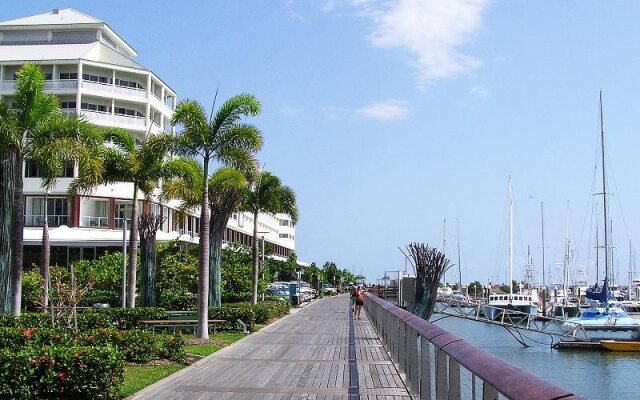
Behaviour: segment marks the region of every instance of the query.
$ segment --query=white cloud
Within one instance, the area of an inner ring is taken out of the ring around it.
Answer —
[[[362,107],[355,111],[364,118],[386,121],[402,120],[408,118],[409,112],[406,101],[398,100],[393,99],[385,102],[373,103]]]
[[[471,70],[481,65],[480,61],[461,52],[459,48],[472,39],[474,35],[482,26],[482,15],[489,0],[345,0],[347,4],[372,20],[374,26],[369,39],[374,46],[382,48],[395,48],[406,49],[416,57],[414,62],[421,86]]]
[[[300,115],[302,111],[301,109],[294,107],[290,105],[285,105],[280,108],[280,113],[286,116],[290,117],[294,117]]]
[[[477,97],[477,98],[484,99],[488,98],[490,96],[490,92],[489,89],[483,86],[473,86],[470,90],[470,94],[471,94]]]

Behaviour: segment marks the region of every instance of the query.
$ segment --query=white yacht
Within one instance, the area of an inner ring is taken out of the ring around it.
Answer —
[[[483,312],[487,318],[493,320],[501,318],[504,314],[522,314],[537,315],[538,311],[538,300],[537,291],[531,290],[523,293],[513,294],[513,211],[512,193],[511,182],[511,176],[509,176],[509,262],[510,280],[511,284],[510,289],[511,294],[490,294],[488,305],[483,307]]]

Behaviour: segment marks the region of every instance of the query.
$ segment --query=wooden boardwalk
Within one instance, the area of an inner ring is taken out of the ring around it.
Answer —
[[[354,321],[347,295],[343,295],[316,301],[293,314],[250,335],[240,341],[161,381],[134,395],[132,399],[228,400],[253,399],[278,400],[354,400],[358,399],[377,400],[407,400],[411,399],[398,373],[363,310],[362,319]]]

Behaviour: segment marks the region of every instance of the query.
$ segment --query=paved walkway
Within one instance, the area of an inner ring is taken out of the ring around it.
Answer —
[[[252,334],[207,358],[140,392],[134,399],[227,400],[248,399],[293,400],[311,399],[316,400],[411,400],[409,395],[372,326],[363,311],[362,319],[354,321],[349,306],[349,298],[345,295],[315,301],[293,314]]]

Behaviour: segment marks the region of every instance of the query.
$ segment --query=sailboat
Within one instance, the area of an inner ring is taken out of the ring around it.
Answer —
[[[602,184],[604,227],[604,246],[605,278],[602,287],[598,287],[598,283],[586,290],[586,299],[589,304],[589,308],[583,311],[580,316],[574,318],[570,318],[562,325],[562,329],[566,331],[574,331],[580,325],[587,331],[634,331],[640,334],[640,321],[629,316],[623,306],[613,298],[609,285],[609,253],[608,232],[607,201],[605,161],[603,120],[602,105],[602,93],[600,92],[601,159],[602,165]]]
[[[487,318],[493,320],[499,319],[502,315],[511,313],[520,315],[527,314],[536,316],[538,311],[537,300],[537,293],[530,292],[528,293],[520,293],[514,294],[513,289],[513,208],[512,193],[511,176],[509,176],[509,260],[510,294],[490,294],[488,305],[484,306],[483,311]]]
[[[578,302],[570,302],[569,290],[568,286],[570,265],[571,264],[570,235],[570,227],[569,218],[567,218],[566,236],[565,243],[565,251],[563,265],[562,289],[555,292],[554,297],[556,300],[554,306],[554,316],[564,318],[575,317],[579,314]],[[569,216],[569,202],[567,202],[567,212]],[[562,295],[558,295],[561,291]]]

